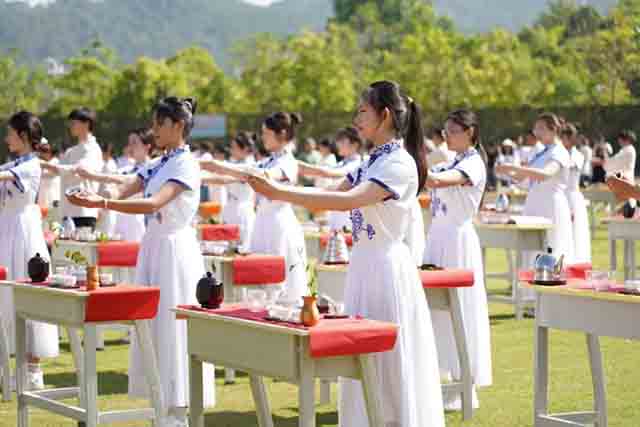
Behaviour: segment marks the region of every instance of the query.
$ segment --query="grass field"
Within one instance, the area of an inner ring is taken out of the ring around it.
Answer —
[[[502,305],[490,305],[492,333],[494,385],[480,391],[480,407],[471,421],[464,423],[458,413],[447,414],[447,426],[474,426],[483,427],[532,426],[533,319],[515,322],[511,307]],[[551,336],[551,409],[555,411],[568,411],[591,408],[591,379],[589,375],[584,334],[552,331]],[[635,406],[640,400],[640,369],[640,343],[625,340],[605,338],[601,340],[607,376],[609,423],[610,427],[623,427],[640,426],[640,406]],[[131,408],[140,403],[126,398],[128,347],[117,340],[118,336],[108,335],[107,350],[98,354],[100,405],[104,408]],[[236,385],[224,386],[220,370],[217,377],[217,407],[207,415],[206,425],[213,427],[248,427],[257,425],[247,377],[240,375]],[[294,386],[268,380],[267,384],[274,413],[275,426],[297,426],[297,394]],[[68,344],[64,342],[62,356],[45,364],[45,381],[48,386],[67,386],[73,384],[74,378]],[[600,226],[593,242],[593,257],[595,268],[608,268],[608,251],[606,229]],[[31,425],[35,427],[71,427],[75,423],[38,410],[31,410]],[[318,407],[318,426],[337,426],[336,395],[334,388],[332,404]],[[0,427],[16,426],[16,406],[14,402],[0,404]],[[504,271],[506,264],[505,255],[500,251],[489,251],[489,271]],[[489,286],[493,292],[506,289],[505,282],[490,282]],[[147,425],[127,423],[127,427]]]

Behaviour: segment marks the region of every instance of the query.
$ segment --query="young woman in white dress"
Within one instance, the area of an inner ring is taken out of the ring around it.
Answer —
[[[40,187],[41,174],[40,161],[34,152],[43,137],[43,129],[39,119],[33,113],[22,111],[13,115],[8,121],[6,143],[15,160],[0,166],[0,243],[0,264],[8,269],[8,280],[28,279],[27,263],[37,253],[43,258],[50,259],[44,237],[40,210],[35,200]],[[33,389],[44,389],[43,374],[39,364],[40,358],[55,357],[59,354],[57,326],[39,322],[28,321],[27,326],[27,348],[29,360],[28,386]],[[15,347],[15,334],[13,294],[10,288],[0,288],[0,305],[1,327],[5,327],[10,341],[11,353]]]
[[[362,157],[360,153],[362,146],[362,140],[354,127],[350,126],[338,130],[335,137],[338,153],[343,159],[334,167],[326,167],[317,165],[313,165],[300,161],[298,162],[301,175],[308,177],[321,177],[328,180],[333,184],[323,188],[331,187],[343,179],[350,173],[356,170],[362,164]],[[330,230],[341,230],[345,228],[351,228],[350,212],[344,212],[330,211],[327,216]]]
[[[284,256],[287,270],[283,299],[300,302],[302,297],[309,294],[307,282],[307,257],[303,231],[290,203],[286,203],[259,196],[256,218],[250,248],[250,252],[265,254]],[[266,149],[271,153],[269,157],[258,163],[257,168],[266,176],[285,185],[295,185],[298,180],[298,163],[288,147],[295,136],[295,129],[302,119],[297,115],[284,112],[276,112],[267,117],[262,124],[262,141]],[[215,160],[204,164],[209,171],[239,179],[246,179],[248,171],[256,168],[230,164]]]
[[[580,189],[580,181],[585,162],[584,155],[580,152],[576,146],[578,134],[577,130],[574,125],[567,123],[561,133],[561,137],[564,147],[569,151],[570,159],[569,178],[566,193],[570,208],[573,228],[574,244],[574,256],[573,261],[577,263],[590,263],[592,259],[591,252],[591,230],[589,224],[589,218],[585,199]]]
[[[154,159],[138,173],[136,181],[126,185],[120,192],[120,199],[106,199],[94,194],[82,194],[70,197],[71,203],[92,208],[98,207],[129,214],[144,214],[147,222],[147,229],[141,243],[136,273],[136,283],[145,286],[158,286],[161,290],[158,314],[152,323],[153,342],[158,359],[161,385],[169,410],[169,417],[162,426],[187,426],[187,409],[189,402],[187,339],[185,322],[177,320],[170,310],[179,304],[196,304],[195,292],[197,283],[204,273],[203,259],[192,222],[198,210],[201,180],[198,162],[191,154],[185,142],[192,128],[195,105],[194,100],[171,97],[162,100],[154,108],[153,131],[158,147],[165,150],[164,156]],[[146,397],[148,392],[142,369],[143,361],[136,340],[133,335],[129,372],[129,394],[135,397]],[[204,389],[206,406],[211,406],[214,402],[213,366],[209,365],[205,367]],[[133,199],[126,198],[143,191],[145,198]]]
[[[570,158],[569,153],[560,140],[559,135],[561,124],[557,116],[551,113],[543,113],[537,118],[534,128],[535,135],[544,146],[543,150],[535,154],[528,162],[528,166],[500,165],[496,167],[496,172],[506,174],[517,180],[530,179],[530,185],[523,212],[524,215],[545,217],[552,222],[553,227],[547,234],[546,242],[556,256],[564,255],[565,264],[573,262],[574,253],[573,230],[571,220],[571,213],[566,193],[569,178]],[[525,265],[532,267],[537,253],[530,253],[525,256]]]
[[[479,124],[475,113],[465,110],[459,110],[449,114],[445,126],[449,148],[457,153],[454,160],[432,169],[426,184],[431,189],[433,218],[427,239],[424,262],[446,268],[471,269],[474,274],[475,282],[473,287],[459,290],[470,355],[472,375],[477,388],[492,385],[492,369],[489,319],[487,298],[483,278],[483,264],[479,239],[472,221],[479,210],[486,186],[487,174],[484,151],[480,142]],[[433,310],[432,315],[438,352],[441,375],[449,378],[460,379],[460,367],[449,313]],[[446,393],[445,398],[445,410],[461,410],[461,393]],[[478,406],[477,396],[473,395],[474,406]]]
[[[152,130],[145,128],[133,129],[129,134],[126,150],[131,154],[134,163],[125,167],[120,169],[114,174],[96,173],[82,167],[76,168],[76,173],[84,179],[99,182],[103,184],[114,184],[122,186],[128,184],[135,184],[137,179],[137,175],[147,164],[150,160],[150,155],[155,139]],[[145,224],[144,215],[140,214],[134,215],[110,211],[116,214],[115,223],[113,233],[119,234],[122,239],[128,241],[141,241],[145,232]],[[104,197],[118,198],[118,192],[126,187],[112,186]],[[130,198],[141,198],[142,192],[131,196]]]
[[[256,215],[255,210],[255,192],[247,183],[233,177],[216,174],[203,174],[203,182],[207,184],[222,185],[226,187],[227,202],[222,212],[222,219],[225,224],[237,224],[240,229],[240,243],[242,247],[249,248],[252,238]],[[253,155],[255,147],[255,136],[248,132],[240,132],[230,143],[230,159],[229,164],[242,167],[252,167],[256,165]],[[214,162],[200,160],[201,169],[215,173],[216,167]]]
[[[59,203],[61,194],[61,184],[60,177],[43,169],[41,178],[40,191],[38,194],[38,204],[42,207],[46,207],[50,208],[54,206],[54,203]],[[38,155],[41,160],[49,162],[55,165],[59,163],[57,152],[44,137],[43,141],[38,150]]]
[[[353,225],[354,243],[345,291],[345,306],[348,314],[395,323],[400,326],[397,343],[392,351],[375,356],[378,379],[378,391],[382,397],[384,425],[388,427],[444,427],[444,416],[436,350],[429,307],[424,294],[416,265],[404,240],[409,228],[408,221],[412,203],[426,179],[425,151],[420,109],[412,100],[401,94],[399,86],[394,82],[382,81],[374,83],[363,93],[354,123],[361,136],[375,144],[369,160],[332,191],[287,186],[261,176],[251,176],[249,181],[256,191],[272,199],[302,205],[312,209],[351,211]],[[339,411],[340,427],[364,427],[369,425],[360,383],[353,380],[341,379]]]

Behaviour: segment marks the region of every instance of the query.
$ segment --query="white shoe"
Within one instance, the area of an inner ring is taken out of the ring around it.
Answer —
[[[165,417],[162,423],[160,423],[160,427],[189,427],[188,421],[186,417],[178,417],[170,415],[170,416]]]
[[[43,390],[44,388],[43,372],[40,370],[38,371],[28,372],[27,381],[27,387],[26,385],[27,390]]]

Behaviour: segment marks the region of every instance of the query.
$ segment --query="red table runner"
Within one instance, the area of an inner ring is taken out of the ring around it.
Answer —
[[[0,280],[6,280],[7,276],[7,269],[4,267],[0,266]]]
[[[280,256],[260,255],[236,256],[233,261],[233,281],[234,285],[240,285],[244,286],[249,285],[281,284],[286,278],[286,266],[284,257]]]
[[[420,271],[420,275],[423,287],[426,288],[445,288],[472,287],[474,284],[474,274],[472,270],[452,269],[447,269],[441,270]]]
[[[580,263],[578,264],[573,264],[566,266],[565,270],[567,279],[586,279],[586,272],[592,269],[592,263]],[[519,281],[532,281],[534,277],[534,270],[520,270],[518,273]]]
[[[101,287],[89,292],[85,312],[85,322],[111,322],[154,319],[157,314],[160,295],[160,289],[156,287],[145,287],[122,284],[110,287]],[[33,284],[29,279],[16,282],[37,286],[50,286],[51,282],[47,281]],[[67,291],[87,292],[86,286],[75,289],[70,289]]]
[[[112,242],[102,243],[97,246],[97,260],[98,266],[105,267],[135,267],[137,263],[137,259],[140,246],[139,242],[125,241],[120,242]]]
[[[178,306],[182,309],[208,313],[262,323],[277,325],[289,328],[309,331],[311,357],[316,358],[334,357],[383,352],[392,350],[395,345],[398,329],[397,325],[390,323],[359,318],[337,319],[322,319],[315,327],[307,327],[294,323],[265,320],[268,311],[252,312],[246,308],[236,305],[231,305],[215,310],[210,310],[195,306]]]
[[[207,224],[200,226],[201,230],[202,240],[207,241],[236,241],[240,240],[240,230],[238,225],[228,224]]]

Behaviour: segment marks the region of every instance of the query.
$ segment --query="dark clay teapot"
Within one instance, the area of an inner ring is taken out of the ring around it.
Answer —
[[[219,308],[223,301],[224,297],[224,290],[222,282],[218,282],[213,273],[207,272],[205,277],[199,280],[198,285],[197,283],[196,297],[199,303],[203,308],[210,309],[215,309]]]
[[[28,261],[28,273],[29,277],[33,283],[38,283],[46,281],[49,275],[49,271],[50,265],[48,261],[41,257],[39,253],[36,253],[36,255]]]

